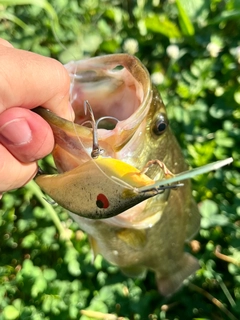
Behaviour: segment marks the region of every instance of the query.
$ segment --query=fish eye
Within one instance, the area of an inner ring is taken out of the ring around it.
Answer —
[[[153,127],[153,132],[157,135],[162,135],[165,131],[167,129],[168,125],[169,124],[167,119],[165,115],[161,114],[162,115],[159,115],[156,121],[154,126]]]

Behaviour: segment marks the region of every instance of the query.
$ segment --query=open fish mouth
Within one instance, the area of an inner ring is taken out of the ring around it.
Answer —
[[[133,129],[141,122],[148,112],[147,107],[151,98],[151,84],[149,74],[146,68],[140,62],[137,58],[126,54],[115,54],[93,58],[86,60],[74,61],[69,63],[65,66],[68,71],[71,78],[71,102],[75,112],[75,122],[80,124],[89,119],[84,113],[83,104],[87,99],[90,103],[96,120],[106,116],[110,116],[116,118],[123,123],[125,130]]]
[[[53,155],[59,172],[64,172],[70,170],[83,163],[89,160],[89,154],[91,156],[93,140],[91,120],[90,114],[85,112],[84,104],[88,101],[91,107],[97,126],[97,130],[99,147],[103,150],[103,156],[118,159],[122,159],[128,156],[130,152],[140,147],[143,137],[142,132],[146,125],[146,117],[148,113],[152,99],[152,87],[149,74],[146,69],[137,58],[126,54],[117,54],[98,57],[80,61],[74,61],[69,63],[65,66],[68,71],[71,78],[71,86],[70,91],[71,103],[75,113],[75,125],[69,121],[63,120],[58,120],[50,115],[46,117],[53,130],[55,138],[56,146]],[[72,161],[66,161],[67,156]]]

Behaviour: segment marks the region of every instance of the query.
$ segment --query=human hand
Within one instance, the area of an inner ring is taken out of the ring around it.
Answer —
[[[0,143],[0,193],[20,187],[24,185],[36,175],[38,166],[36,161],[50,153],[54,145],[54,139],[52,131],[48,123],[30,109],[40,106],[47,108],[54,112],[60,116],[70,120],[74,116],[69,101],[69,92],[70,80],[67,72],[63,66],[56,60],[38,55],[34,53],[13,48],[11,44],[0,38]]]

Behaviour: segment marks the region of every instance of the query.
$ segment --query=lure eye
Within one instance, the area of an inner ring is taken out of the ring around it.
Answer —
[[[97,207],[103,209],[101,208],[105,209],[109,207],[109,202],[107,198],[104,194],[99,194],[97,197],[96,203]]]
[[[158,116],[157,120],[153,128],[153,132],[157,135],[162,135],[164,133],[168,126],[168,121],[166,117],[162,114],[159,116]]]

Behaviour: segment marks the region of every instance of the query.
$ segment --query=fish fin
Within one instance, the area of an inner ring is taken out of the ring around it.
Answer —
[[[186,237],[185,241],[189,241],[190,240],[196,235],[199,230],[200,226],[201,216],[198,209],[196,202],[192,198],[188,215],[188,219],[186,227]]]
[[[146,243],[146,230],[127,229],[121,229],[121,230],[116,232],[118,238],[124,242],[130,247],[134,249],[142,249]]]
[[[100,252],[100,251],[98,247],[97,241],[92,236],[88,235],[88,239],[91,247],[92,253],[92,263],[94,262],[97,256]]]
[[[183,281],[189,276],[193,273],[199,269],[199,264],[197,260],[193,256],[188,253],[184,253],[184,255],[181,264],[178,269],[174,274],[164,277],[158,277],[158,274],[156,273],[158,289],[160,293],[164,296],[169,296],[176,292],[181,286]]]
[[[121,267],[120,269],[126,276],[131,277],[136,277],[142,279],[145,277],[147,270],[145,267],[141,266],[131,266],[129,267]]]

